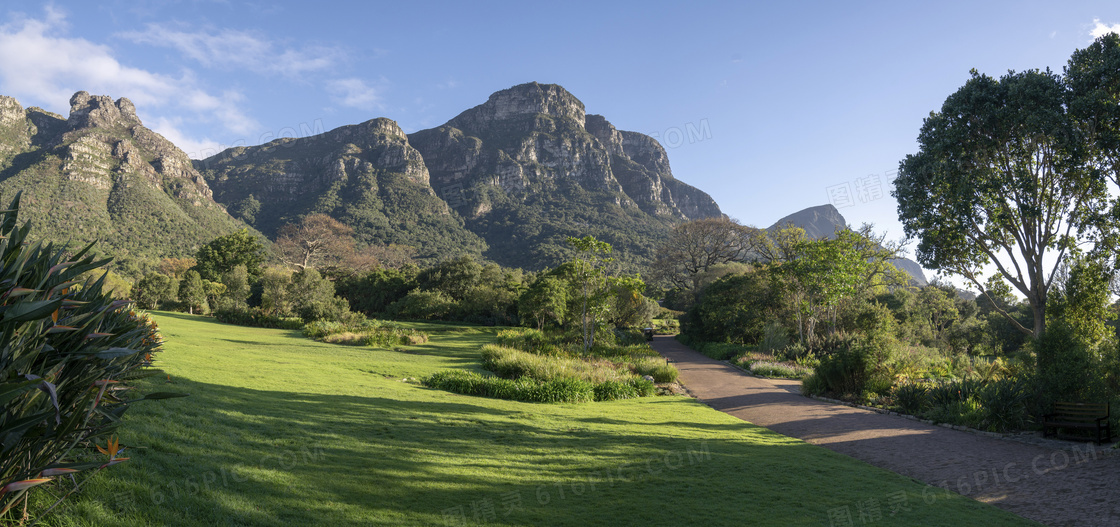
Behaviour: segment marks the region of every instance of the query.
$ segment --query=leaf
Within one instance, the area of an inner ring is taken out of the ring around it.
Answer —
[[[0,496],[8,492],[12,492],[22,490],[52,481],[51,478],[39,478],[35,479],[31,479],[13,482],[6,485],[0,489]]]
[[[112,359],[130,356],[139,352],[139,350],[117,347],[113,347],[93,354],[99,358],[108,359]]]
[[[24,302],[15,304],[8,307],[4,312],[3,320],[13,322],[22,322],[45,318],[52,312],[58,309],[61,303],[59,300],[44,300],[42,301]]]

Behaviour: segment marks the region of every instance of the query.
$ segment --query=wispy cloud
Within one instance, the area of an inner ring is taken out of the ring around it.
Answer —
[[[382,108],[380,91],[378,87],[372,86],[362,79],[355,78],[334,79],[326,83],[326,90],[339,105],[365,110],[373,110]]]
[[[1093,22],[1094,26],[1090,31],[1090,35],[1095,39],[1110,33],[1115,33],[1120,34],[1120,23],[1114,24],[1110,26],[1103,23],[1098,19],[1094,19]]]
[[[151,24],[143,31],[126,32],[116,35],[136,43],[173,48],[189,58],[206,67],[228,69],[246,69],[256,73],[273,74],[296,77],[309,72],[326,70],[337,64],[345,55],[341,49],[327,46],[310,46],[299,48],[285,47],[258,33],[231,29],[188,31],[177,30],[163,25]]]
[[[117,97],[127,97],[137,103],[142,119],[146,113],[171,113],[182,112],[189,115],[191,120],[216,123],[233,133],[243,134],[261,126],[242,109],[243,95],[235,90],[213,93],[202,87],[188,70],[176,77],[122,64],[116,57],[112,48],[83,39],[67,36],[68,25],[63,11],[48,6],[43,17],[39,19],[20,16],[0,26],[0,93],[13,96],[26,105],[37,104],[67,114],[70,95],[80,90]]]

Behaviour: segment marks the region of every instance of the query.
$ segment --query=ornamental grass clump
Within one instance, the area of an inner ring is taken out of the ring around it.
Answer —
[[[30,223],[17,228],[19,194],[0,216],[0,409],[0,522],[22,520],[12,517],[15,506],[27,501],[29,491],[48,485],[61,500],[78,490],[82,483],[98,471],[128,459],[119,455],[126,447],[111,437],[131,403],[146,399],[170,398],[181,394],[152,393],[142,397],[129,397],[130,381],[154,372],[148,369],[162,343],[157,327],[147,316],[133,311],[130,302],[113,300],[105,290],[105,274],[95,280],[80,280],[78,275],[103,268],[108,260],[95,261],[89,254],[92,244],[72,255],[53,244],[29,243]]]

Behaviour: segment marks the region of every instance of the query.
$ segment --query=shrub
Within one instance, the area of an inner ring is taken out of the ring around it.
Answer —
[[[759,351],[763,353],[768,353],[772,354],[779,350],[785,349],[789,344],[789,337],[788,332],[784,326],[776,322],[769,322],[764,326],[762,338],[759,344]]]
[[[1026,382],[1018,379],[1001,379],[987,383],[976,395],[984,410],[983,424],[986,429],[1000,432],[1025,428],[1029,421],[1028,407],[1031,401],[1031,393]]]
[[[278,315],[265,313],[261,308],[231,308],[219,309],[212,314],[220,322],[243,326],[279,329],[300,329],[305,325],[301,319],[294,317],[283,317]]]
[[[886,365],[886,356],[890,353],[881,347],[882,343],[866,340],[860,340],[823,358],[815,371],[817,377],[824,385],[828,392],[838,395],[852,395],[864,397],[864,393],[883,395],[889,390],[893,383]]]
[[[468,395],[532,402],[551,403],[568,403],[589,402],[595,399],[594,387],[590,382],[570,378],[541,381],[525,378],[515,380],[481,375],[475,372],[459,370],[436,372],[422,380],[423,384],[432,388]]]
[[[919,415],[929,407],[929,389],[922,385],[911,383],[906,383],[895,386],[890,395],[894,401],[897,408],[900,412],[911,415]]]
[[[442,319],[455,309],[457,305],[456,301],[441,291],[433,291],[415,290],[410,292],[403,298],[390,304],[386,310],[389,315],[395,318],[422,320],[435,319]]]
[[[796,379],[800,379],[809,374],[810,369],[794,364],[765,361],[758,361],[751,364],[749,368],[752,373],[763,376]]]
[[[676,368],[659,357],[643,357],[634,359],[630,363],[631,371],[639,376],[650,376],[658,383],[667,383],[676,382],[679,376],[679,372]]]
[[[126,459],[116,457],[116,448],[110,445],[108,459],[92,453],[96,444],[114,443],[110,435],[122,423],[121,417],[133,402],[178,395],[155,393],[142,397],[127,398],[127,381],[143,376],[142,369],[151,364],[153,354],[160,351],[161,339],[155,324],[145,315],[131,311],[128,301],[116,301],[107,293],[105,272],[97,278],[81,281],[78,276],[102,268],[109,260],[95,261],[89,254],[92,244],[69,257],[67,251],[52,244],[29,244],[30,223],[17,228],[19,194],[0,216],[0,284],[4,284],[0,322],[0,384],[2,447],[0,470],[0,524],[13,519],[6,513],[25,499],[35,485],[50,483],[55,476],[68,475],[66,482],[77,484],[77,477],[90,477],[100,470]]]

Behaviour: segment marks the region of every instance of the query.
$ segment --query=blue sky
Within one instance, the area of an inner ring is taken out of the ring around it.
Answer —
[[[900,159],[914,151],[921,121],[967,80],[971,67],[996,77],[1010,69],[1051,68],[1060,71],[1072,52],[1091,43],[1094,33],[1120,28],[1120,5],[1116,2],[770,2],[318,2],[313,9],[296,2],[155,1],[55,2],[7,0],[0,9],[0,93],[66,115],[70,95],[77,90],[133,99],[142,120],[198,159],[229,145],[256,144],[282,136],[300,136],[378,117],[393,118],[408,132],[436,126],[486,99],[491,92],[529,81],[560,84],[619,128],[655,135],[667,148],[675,176],[710,193],[728,215],[762,227],[802,208],[834,202],[850,223],[871,222],[894,239],[902,236],[889,186]]]

